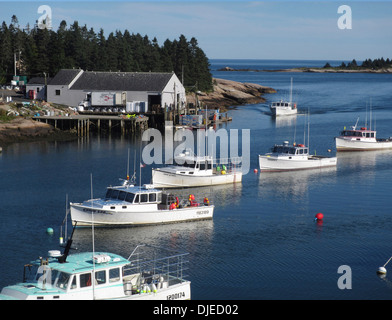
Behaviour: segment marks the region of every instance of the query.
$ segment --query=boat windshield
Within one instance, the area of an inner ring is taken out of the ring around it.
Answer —
[[[40,265],[42,266],[39,266],[36,274],[35,279],[39,285],[43,288],[49,285],[65,290],[67,289],[69,281],[71,274],[54,269],[52,269],[45,265]]]
[[[175,161],[175,165],[183,167],[194,168],[195,166],[195,162],[193,161],[184,161],[186,162],[180,161]]]
[[[134,197],[135,199],[135,194],[131,192],[127,192],[108,188],[108,189],[105,196],[105,201],[112,200],[117,200],[124,201],[128,202],[133,203]]]
[[[201,170],[208,170],[212,169],[212,162],[210,161],[199,161],[198,163],[197,161],[196,168],[199,168]]]
[[[296,153],[296,149],[295,147],[283,146],[274,146],[272,150],[273,153],[284,154],[294,154]]]

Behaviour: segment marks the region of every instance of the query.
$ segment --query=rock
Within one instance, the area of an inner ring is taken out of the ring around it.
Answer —
[[[54,128],[50,125],[45,123],[38,122],[31,119],[26,119],[21,117],[17,117],[11,121],[4,123],[0,123],[0,141],[4,143],[9,143],[17,141],[22,141],[37,137],[41,137],[50,135],[54,132]]]
[[[250,83],[243,83],[225,79],[213,78],[213,85],[214,91],[205,93],[202,95],[198,94],[198,99],[202,104],[212,108],[225,108],[233,106],[248,104],[262,103],[266,101],[261,95],[268,93],[276,93],[276,90],[262,85]],[[193,93],[187,95],[187,101],[196,104],[195,94]]]

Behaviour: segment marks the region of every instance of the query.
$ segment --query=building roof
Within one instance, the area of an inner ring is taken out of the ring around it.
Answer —
[[[70,89],[73,90],[98,90],[129,91],[156,91],[161,92],[173,75],[173,73],[160,73],[150,72],[146,73],[140,72],[103,72],[85,71],[75,82]]]
[[[50,85],[69,85],[74,79],[81,71],[81,69],[61,69],[55,76],[52,80],[51,79]]]
[[[45,83],[45,77],[34,77],[30,79],[27,84],[30,85],[44,85]],[[52,78],[46,78],[46,83],[49,84]]]

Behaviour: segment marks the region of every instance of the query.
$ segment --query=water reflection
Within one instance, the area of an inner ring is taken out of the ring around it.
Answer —
[[[190,194],[194,194],[196,199],[200,201],[205,197],[209,197],[210,204],[215,204],[215,209],[229,207],[235,204],[239,204],[241,200],[242,190],[242,183],[237,183],[233,184],[229,184],[192,188],[166,189],[165,192],[169,192],[176,195],[180,198],[185,198],[187,199]]]
[[[376,165],[378,166],[389,165],[392,155],[392,150],[375,150],[373,151],[363,151],[341,152],[337,153],[339,167],[346,170],[357,171],[370,171],[374,173]]]
[[[296,126],[297,118],[297,114],[292,115],[278,116],[271,117],[271,120],[275,122],[276,129],[277,128],[289,126]]]
[[[208,247],[212,242],[214,227],[213,220],[206,220],[193,222],[137,227],[109,228],[94,228],[94,245],[96,251],[106,251],[116,253],[121,255],[127,257],[137,245],[144,244],[173,249],[191,252],[201,244]],[[92,228],[77,228],[74,233],[73,242],[73,246],[76,247],[78,252],[88,251],[92,251]]]
[[[268,194],[274,195],[279,198],[289,198],[293,201],[302,201],[307,197],[310,186],[313,184],[323,183],[325,179],[336,176],[337,168],[335,167],[328,167],[324,168],[314,169],[296,171],[280,172],[262,172],[259,176],[259,196],[264,197]]]

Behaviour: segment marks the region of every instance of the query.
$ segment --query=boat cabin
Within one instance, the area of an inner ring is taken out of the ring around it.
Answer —
[[[192,152],[187,150],[183,153],[180,154],[174,158],[174,165],[182,167],[194,169],[199,170],[212,170],[213,166],[213,161],[212,157],[207,156],[203,157],[195,156]]]
[[[277,101],[279,102],[273,102],[271,105],[272,108],[282,107],[289,108],[289,107],[292,108],[296,108],[296,104],[294,104],[291,102]]]
[[[124,267],[129,264],[128,260],[118,255],[110,253],[96,253],[93,257],[93,253],[82,253],[70,255],[65,263],[60,262],[57,258],[62,254],[57,250],[51,250],[47,259],[41,258],[25,266],[23,278],[23,283],[7,287],[3,289],[2,294],[8,296],[18,299],[49,300],[72,299],[113,298],[119,297],[124,295],[123,281]]]
[[[287,144],[289,143],[287,142],[286,142],[282,145],[276,145],[271,149],[272,153],[280,155],[308,155],[308,149],[305,145],[301,144],[291,146]]]
[[[366,127],[362,127],[358,130],[353,128],[353,129],[348,130],[344,130],[341,132],[341,136],[344,137],[348,137],[353,138],[351,137],[364,138],[371,138],[375,139],[376,137],[376,131],[372,130],[368,130]]]
[[[149,185],[145,185],[142,187],[108,187],[104,200],[107,201],[123,201],[128,202],[133,204],[146,203],[160,203],[162,200],[162,191],[156,189]]]
[[[137,246],[128,259],[114,253],[102,252],[86,252],[69,255],[62,263],[60,250],[50,250],[48,258],[40,258],[26,265],[23,276],[23,282],[3,288],[0,295],[0,299],[37,300],[61,300],[120,299],[165,299],[171,294],[170,287],[175,286],[179,290],[178,284],[183,284],[190,289],[190,282],[185,279],[184,268],[187,262],[187,253],[178,253],[162,248],[156,248],[144,246]],[[184,293],[174,299],[190,299],[189,293]]]

